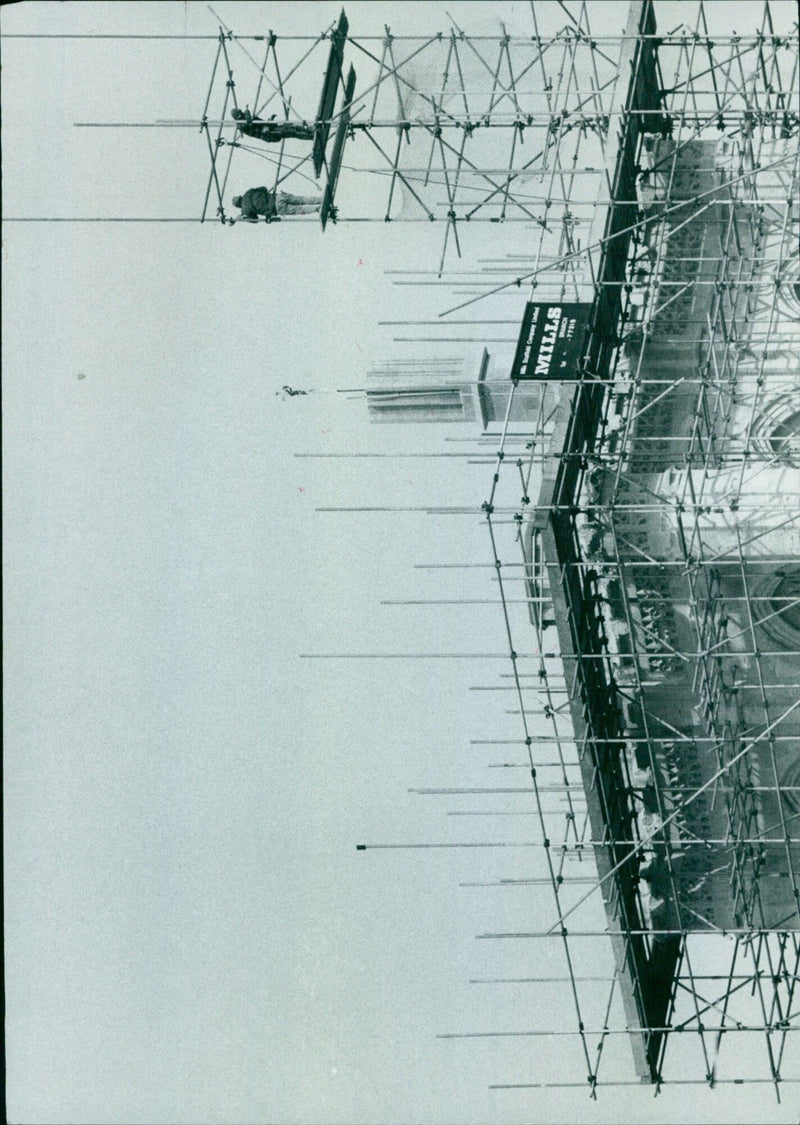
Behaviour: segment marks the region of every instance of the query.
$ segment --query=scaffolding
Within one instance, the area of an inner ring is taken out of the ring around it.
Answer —
[[[460,258],[460,233],[464,223],[533,222],[548,227],[550,208],[568,196],[578,163],[587,164],[587,140],[602,148],[612,112],[608,99],[617,79],[616,60],[604,48],[604,40],[591,37],[585,4],[577,17],[560,12],[561,22],[544,30],[532,6],[534,36],[510,34],[503,24],[494,35],[470,35],[456,25],[428,36],[395,36],[387,25],[383,38],[354,36],[345,16],[317,38],[268,35],[262,62],[223,23],[201,126],[206,135],[212,166],[203,213],[205,219],[212,187],[217,191],[217,215],[225,222],[224,194],[235,148],[244,148],[275,166],[274,186],[320,175],[323,165],[333,192],[341,169],[354,183],[353,211],[342,215],[342,221],[445,222],[440,272],[451,244]],[[238,106],[231,54],[236,47],[256,87],[249,100],[258,119],[278,111],[286,121],[315,121],[314,149],[291,154],[282,143],[276,156],[244,141],[228,117],[229,105]],[[358,88],[334,110],[333,90],[342,77],[344,55],[358,62]],[[319,51],[329,39],[331,55],[317,109]],[[335,125],[342,143],[326,156],[327,139]],[[216,171],[219,156],[228,148],[223,174]],[[214,119],[208,117],[213,94],[218,111]],[[345,134],[349,140],[347,161],[342,165]]]
[[[483,940],[544,944],[573,1002],[574,1025],[447,1033],[443,1038],[566,1038],[566,1074],[585,1072],[581,1081],[518,1077],[494,1086],[504,1090],[584,1085],[593,1097],[610,1068],[610,1085],[769,1083],[776,1093],[800,1077],[789,1034],[800,1029],[797,989],[800,969],[800,145],[797,25],[778,34],[769,2],[750,35],[710,34],[705,3],[690,6],[694,21],[662,34],[651,2],[632,3],[626,33],[612,42],[591,32],[585,4],[550,41],[535,33],[526,46],[542,76],[544,102],[521,111],[515,99],[523,67],[508,64],[515,88],[502,90],[512,152],[505,186],[487,189],[472,214],[499,205],[499,218],[528,217],[534,248],[455,275],[431,270],[423,284],[459,291],[459,302],[401,342],[438,343],[487,338],[481,325],[519,323],[511,314],[483,321],[476,306],[527,295],[528,302],[590,302],[590,318],[572,378],[539,381],[528,425],[511,424],[515,395],[531,395],[531,383],[512,368],[505,418],[481,437],[476,458],[492,470],[481,506],[434,510],[484,519],[489,553],[481,566],[489,584],[482,600],[500,603],[509,669],[487,690],[511,692],[518,736],[477,741],[504,747],[508,759],[493,766],[524,771],[519,785],[419,790],[426,794],[477,794],[521,806],[457,811],[462,816],[530,816],[537,828],[522,840],[439,846],[527,848],[525,873],[469,884],[502,888],[503,895],[549,885],[554,911],[550,927],[482,933]],[[539,125],[546,139],[537,147],[536,183],[521,180],[515,144]],[[585,948],[609,938],[615,959],[599,976],[581,974]],[[616,1036],[632,1045],[635,1076],[619,1082],[612,1063]],[[478,978],[475,983],[551,988],[552,974]],[[478,130],[463,98],[458,160]],[[575,82],[584,50],[590,58],[588,86]],[[441,336],[460,322],[479,335]],[[607,84],[599,67],[607,63],[623,78]],[[594,168],[584,166],[590,145],[603,157]],[[730,1063],[723,1048],[733,1038],[741,1042]],[[455,197],[450,198],[449,228],[456,235]],[[440,149],[443,183],[452,176]],[[471,305],[467,322],[452,315]]]
[[[509,692],[517,734],[474,741],[506,748],[495,768],[522,770],[523,783],[421,791],[529,801],[521,808],[453,810],[459,816],[529,816],[537,828],[522,839],[429,846],[520,849],[526,869],[479,883],[507,895],[549,885],[554,912],[549,927],[485,932],[486,943],[544,943],[559,966],[544,976],[480,977],[476,985],[549,987],[562,978],[574,1009],[574,1025],[447,1033],[445,1038],[527,1037],[568,1043],[562,1065],[594,1096],[609,1071],[609,1085],[626,1085],[621,1047],[633,1046],[633,1084],[769,1082],[777,1095],[800,1074],[786,1043],[799,1024],[796,993],[800,962],[800,197],[797,26],[779,1],[766,2],[746,35],[722,28],[710,0],[682,4],[683,23],[664,29],[652,0],[633,0],[625,28],[598,31],[596,6],[560,2],[530,4],[530,26],[476,36],[457,26],[425,36],[358,37],[343,13],[317,36],[237,35],[219,19],[208,91],[199,120],[148,123],[200,131],[211,162],[198,220],[230,224],[226,193],[256,169],[270,193],[320,191],[319,222],[437,223],[442,237],[429,270],[390,270],[396,286],[425,287],[448,305],[435,319],[383,322],[403,329],[396,342],[435,353],[425,365],[400,360],[381,374],[410,373],[424,403],[461,412],[464,370],[437,349],[470,343],[513,351],[535,308],[584,309],[580,346],[568,376],[531,378],[515,364],[503,398],[496,381],[476,388],[484,435],[441,455],[486,466],[492,472],[479,505],[423,510],[484,521],[488,555],[466,565],[488,578],[480,601],[500,605],[505,651],[421,656],[503,660],[508,670],[475,690]],[[495,1084],[499,1090],[577,1084],[524,1073]],[[723,1047],[733,1036],[749,1044],[729,1068]],[[59,219],[46,221],[186,222],[198,219]],[[497,232],[508,224],[515,244],[499,257]],[[581,969],[588,945],[597,975]]]
[[[483,521],[487,554],[467,565],[487,579],[480,598],[502,614],[503,651],[444,655],[501,661],[503,673],[475,690],[509,693],[514,734],[474,740],[503,750],[493,769],[520,771],[518,783],[417,790],[422,795],[475,795],[493,802],[452,815],[531,818],[523,839],[360,846],[509,849],[521,866],[497,878],[467,883],[510,895],[550,891],[549,926],[481,932],[482,949],[517,942],[549,950],[547,975],[475,977],[478,986],[548,989],[562,983],[574,1013],[573,1024],[448,1032],[442,1038],[563,1039],[562,1079],[527,1071],[494,1084],[500,1090],[582,1085],[593,1098],[607,1085],[766,1083],[776,1091],[800,1080],[800,1062],[787,1045],[800,1026],[800,427],[800,88],[797,29],[778,0],[765,3],[747,34],[718,30],[709,0],[681,4],[685,22],[662,30],[652,0],[633,0],[625,29],[599,31],[591,3],[531,3],[529,27],[476,36],[455,25],[429,36],[358,37],[343,13],[317,36],[237,35],[220,20],[207,96],[198,121],[155,124],[199,131],[211,161],[199,218],[231,222],[224,203],[233,177],[269,167],[270,191],[321,189],[320,222],[437,223],[441,238],[430,270],[391,270],[395,285],[428,287],[449,306],[433,320],[394,321],[403,347],[476,343],[515,349],[520,322],[532,307],[586,307],[587,321],[574,367],[567,378],[508,378],[504,413],[483,416],[484,433],[465,449],[434,454],[487,467],[487,490],[472,507],[420,509]],[[412,373],[424,397],[453,405],[435,386],[461,381],[438,351],[427,368]],[[245,133],[233,110],[274,126],[274,144]],[[466,230],[487,256],[458,266]],[[508,223],[515,245],[498,257],[497,231]],[[733,1037],[747,1044],[729,1063],[724,1048]],[[530,1005],[545,1021],[548,1004]],[[630,1044],[634,1072],[624,1074]]]
[[[452,250],[460,259],[464,225],[519,223],[558,233],[562,256],[578,251],[590,211],[610,199],[612,184],[602,175],[607,141],[625,110],[617,97],[620,45],[640,42],[639,34],[600,36],[590,28],[588,6],[582,2],[572,13],[565,5],[530,5],[533,35],[501,25],[493,35],[471,35],[456,24],[427,36],[397,36],[386,25],[384,37],[360,37],[350,29],[345,13],[318,37],[268,35],[239,37],[220,20],[219,39],[201,123],[212,163],[201,218],[206,219],[213,194],[219,220],[230,223],[223,200],[236,150],[269,164],[274,171],[273,188],[312,184],[324,168],[327,194],[332,204],[341,171],[351,186],[350,205],[339,221],[364,222],[445,223],[438,268],[440,276]],[[275,152],[243,135],[229,115],[243,97],[258,121],[280,114],[281,123],[314,123],[314,146],[282,141]],[[650,130],[666,130],[669,121],[661,105],[651,99],[638,110]],[[690,111],[699,122],[712,112],[718,121],[727,106],[723,96],[710,107],[696,97]],[[346,57],[358,63],[358,88],[347,86],[343,77]],[[685,51],[688,35],[678,27],[664,41]],[[328,42],[330,53],[319,96],[319,60]],[[256,58],[246,40],[261,38],[266,44],[263,59]],[[576,181],[588,177],[594,195],[575,192]],[[232,59],[241,60],[248,77],[236,81]],[[342,102],[335,108],[337,83],[342,88]],[[325,149],[334,130],[337,138],[332,151]],[[739,48],[745,56],[753,47],[749,40]]]

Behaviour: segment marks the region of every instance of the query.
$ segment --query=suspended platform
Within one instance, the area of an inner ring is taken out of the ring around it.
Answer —
[[[331,47],[315,124],[315,136],[313,148],[313,159],[315,174],[318,179],[323,167],[337,91],[341,79],[344,47],[349,25],[345,12],[342,10],[337,27],[331,38]]]
[[[347,136],[350,122],[350,108],[352,103],[356,81],[355,70],[351,64],[346,81],[344,98],[340,112],[330,163],[328,167],[327,183],[324,194],[320,217],[322,229],[324,230],[333,207],[335,193],[342,162],[345,141]]]
[[[302,140],[302,134],[292,132],[291,127],[302,124],[306,128],[311,116],[287,88],[283,76],[287,71],[278,64],[277,48],[278,37],[272,32],[265,36],[266,50],[262,63],[257,62],[221,20],[219,38],[207,97],[201,119],[201,131],[205,134],[211,165],[200,222],[205,221],[213,195],[216,200],[216,216],[223,224],[235,222],[227,215],[224,201],[235,151],[244,149],[275,166],[270,190],[276,194],[283,188],[306,193],[300,179],[312,183],[311,168],[313,164],[313,178],[318,180],[325,168],[326,184],[320,208],[322,229],[334,215],[334,197],[350,120],[350,109],[355,88],[355,71],[351,65],[346,82],[343,76],[343,56],[349,25],[343,9],[338,20],[319,40],[319,46],[329,40],[330,48],[317,110],[313,118],[313,141],[303,155],[286,147],[286,141]],[[257,136],[254,147],[248,145],[246,132],[241,129],[236,114],[241,108],[229,50],[232,45],[240,48],[259,76],[254,91],[246,98],[248,121],[273,120],[279,115],[265,116],[270,108],[280,109],[280,122],[275,126],[275,136]],[[221,109],[209,121],[209,107],[215,92]],[[330,159],[326,159],[326,151],[334,122],[336,126]],[[313,53],[313,47],[290,69],[290,74]],[[339,87],[344,93],[338,114],[335,109]],[[227,149],[227,160],[221,162],[222,153]]]

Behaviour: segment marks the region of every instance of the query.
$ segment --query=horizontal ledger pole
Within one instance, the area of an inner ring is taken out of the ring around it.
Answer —
[[[3,223],[14,222],[25,223],[41,222],[82,223],[146,223],[150,222],[175,223],[204,223],[203,219],[195,218],[95,217],[57,217],[14,216],[2,218]],[[340,215],[337,219],[335,225],[350,223],[412,224],[417,223],[451,223],[451,218],[445,215],[415,218],[371,217],[344,217]],[[460,219],[472,224],[485,223],[531,223],[528,217],[482,218]],[[293,216],[288,220],[292,224],[311,224],[318,225],[318,218],[311,216]],[[211,226],[216,221],[216,216],[205,223]]]
[[[364,844],[356,846],[356,850],[392,850],[454,848],[488,848],[503,847],[544,848],[556,853],[588,852],[591,848],[606,849],[610,847],[634,847],[636,841],[632,839],[587,840],[576,844],[560,844],[540,841],[496,842]],[[768,845],[781,846],[800,843],[800,838],[787,837],[735,839],[713,838],[695,836],[681,842],[680,849],[685,851],[692,847],[721,846],[729,848],[742,845]],[[766,933],[787,932],[786,928],[741,929],[712,927],[707,929],[672,931],[659,928],[655,930],[628,931],[634,933],[670,933],[674,932],[727,934],[761,932]],[[559,930],[554,929],[537,933],[492,933],[477,935],[481,937],[522,937],[526,938],[558,936]],[[609,934],[615,930],[591,931],[591,934]],[[657,842],[661,847],[666,842],[660,838]],[[532,787],[528,794],[535,795]],[[563,810],[553,810],[553,815]],[[585,931],[582,936],[591,936]],[[578,931],[569,930],[570,935]],[[565,882],[573,882],[565,878]]]
[[[593,1036],[645,1034],[657,1033],[706,1034],[712,1029],[702,1026],[684,1026],[680,1027],[648,1025],[644,1027],[605,1028],[590,1030],[582,1027],[574,1030],[558,1029],[540,1029],[534,1030],[443,1033],[437,1035],[436,1039],[516,1038],[588,1035]],[[780,1023],[770,1024],[747,1025],[738,1022],[726,1026],[722,1029],[726,1035],[732,1032],[781,1032],[800,1031],[800,1026],[784,1026]]]
[[[682,936],[688,938],[699,936],[711,936],[718,939],[731,936],[766,937],[770,935],[781,936],[798,932],[793,929],[761,927],[717,927],[710,925],[706,928],[673,928],[635,929],[575,930],[559,927],[548,931],[483,933],[476,935],[476,939],[531,939],[568,937],[573,938],[598,938],[610,936],[624,937],[637,936],[659,937],[664,936]]]
[[[712,1088],[718,1085],[732,1085],[743,1086],[753,1084],[765,1084],[774,1085],[775,1078],[725,1078],[709,1077],[705,1079],[664,1079],[659,1077],[656,1086],[707,1086]],[[556,1089],[579,1089],[588,1090],[592,1084],[588,1081],[580,1082],[568,1082],[530,1082],[491,1084],[488,1089],[495,1090]],[[631,1087],[642,1088],[642,1081],[633,1081],[597,1080],[595,1084],[599,1087]],[[781,1085],[800,1083],[800,1078],[787,1078],[781,1075],[780,1080]],[[650,1029],[632,1029],[631,1034],[643,1033]]]
[[[46,222],[57,223],[199,223],[203,221],[196,218],[162,217],[36,217],[32,216],[22,217],[3,217],[2,223],[16,222],[21,223],[42,223]]]
[[[432,125],[442,129],[467,129],[470,133],[481,132],[488,128],[525,127],[539,121],[546,123],[563,118],[563,111],[521,109],[517,111],[491,109],[491,119],[478,111],[468,114],[449,109],[447,118],[394,118],[353,120],[350,124],[355,131],[376,128],[427,128]],[[630,116],[631,111],[640,116],[674,117],[689,125],[701,121],[715,125],[721,113],[714,105],[703,111],[697,107],[693,112],[673,111],[658,109],[604,110],[588,111],[578,108],[566,110],[570,123],[583,124]],[[111,128],[116,127],[171,128],[198,128],[199,122],[185,120],[146,122],[75,122],[73,127]],[[726,117],[731,123],[740,117],[750,119],[754,112],[746,108],[731,107],[724,111]],[[759,111],[760,118],[781,119],[787,114],[782,108],[768,111]],[[517,91],[518,96],[548,96],[548,92],[532,91]],[[231,119],[215,119],[206,122],[211,126],[234,123]],[[587,92],[573,91],[572,97],[589,96]],[[464,91],[479,97],[485,91]],[[323,120],[337,121],[339,114]],[[431,96],[440,96],[440,92],[430,91]],[[603,174],[604,170],[600,167],[596,173]]]
[[[594,47],[599,44],[615,45],[631,39],[637,41],[653,40],[658,45],[704,45],[722,48],[750,44],[788,46],[792,43],[791,35],[761,34],[754,36],[710,36],[693,32],[687,35],[663,34],[622,35],[599,37],[593,34],[590,39],[572,39],[572,46]],[[182,40],[186,39],[219,40],[220,34],[182,34],[43,33],[1,33],[0,39],[63,39]],[[561,36],[540,36],[458,35],[466,41],[533,45],[545,43],[565,43]],[[415,42],[438,42],[438,33],[423,36],[391,35],[392,43]],[[330,35],[276,35],[275,40],[315,42]],[[386,35],[352,36],[348,38],[353,42],[386,42]],[[263,35],[231,35],[224,38],[257,41],[265,41],[271,37]]]
[[[104,40],[161,40],[165,41],[174,40],[208,40],[215,41],[219,40],[219,34],[119,34],[89,33],[1,33],[0,39],[56,39],[89,40],[95,39]],[[264,39],[264,35],[239,38]]]

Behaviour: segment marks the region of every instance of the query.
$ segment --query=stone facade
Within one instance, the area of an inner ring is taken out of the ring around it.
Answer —
[[[651,139],[647,144],[642,205],[647,221],[634,251],[623,330],[625,342],[608,401],[597,456],[584,477],[577,523],[583,558],[595,567],[611,665],[624,710],[630,784],[639,808],[639,832],[651,837],[640,874],[641,899],[648,924],[655,928],[800,927],[800,765],[800,688],[800,351],[797,238],[800,204],[787,205],[787,178],[797,143],[777,140],[759,153],[758,207],[749,196],[755,176],[728,142],[691,141],[677,152],[670,138]],[[697,796],[695,791],[719,773],[717,780]]]

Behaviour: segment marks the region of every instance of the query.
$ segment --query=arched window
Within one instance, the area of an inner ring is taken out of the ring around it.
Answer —
[[[797,757],[784,772],[779,783],[782,800],[788,811],[793,814],[800,814],[800,757]]]
[[[754,585],[752,594],[760,600],[754,601],[754,616],[769,639],[780,649],[800,652],[800,565],[796,564],[779,569]]]
[[[784,623],[788,624],[800,635],[800,567],[795,567],[780,573],[776,576],[778,580],[768,604],[772,612],[777,614]]]
[[[777,296],[777,310],[781,318],[786,317],[790,320],[796,320],[800,315],[800,258],[791,258],[783,264]]]
[[[756,419],[753,431],[754,446],[770,459],[777,457],[785,464],[800,465],[800,409],[797,404],[800,400],[800,387],[796,387],[783,394],[777,395],[766,403]]]
[[[775,427],[769,439],[770,444],[774,452],[780,456],[792,459],[792,453],[795,449],[795,443],[792,439],[800,438],[800,408],[798,408]],[[794,459],[797,459],[796,451]]]

